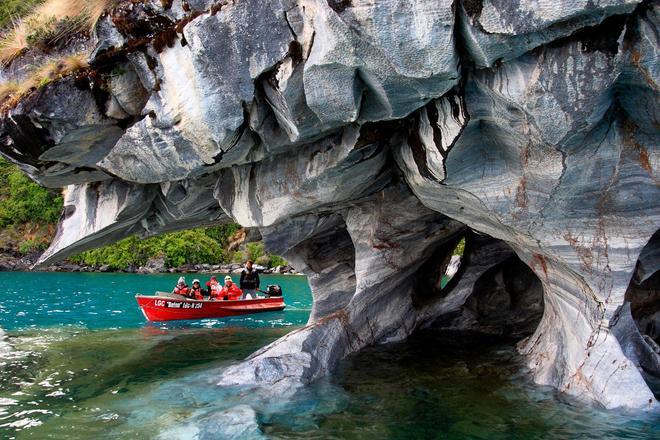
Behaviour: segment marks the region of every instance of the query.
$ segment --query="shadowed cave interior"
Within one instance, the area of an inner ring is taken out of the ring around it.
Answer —
[[[539,325],[544,311],[543,286],[536,274],[503,242],[468,229],[463,230],[441,244],[418,270],[414,278],[413,303],[418,309],[427,308],[450,302],[466,272],[470,273],[473,257],[481,258],[478,250],[495,246],[497,250],[496,263],[480,273],[472,283],[469,294],[459,307],[437,308],[440,312],[410,335],[412,344],[420,338],[427,342],[435,340],[446,350],[472,344],[479,349],[492,344],[515,344],[531,336]],[[648,266],[660,249],[660,234],[656,233],[642,252],[625,298],[631,309],[633,319],[644,341],[656,354],[660,353],[660,269]],[[346,279],[346,288],[333,294],[333,302],[341,295],[343,305],[349,301],[355,287],[355,263],[353,258],[335,260],[338,255],[346,255],[345,250],[354,250],[349,234],[344,231],[339,237],[335,231],[309,241],[305,249],[306,259],[327,264],[334,261],[333,276],[342,269],[351,274]],[[656,396],[660,396],[660,372],[654,356],[640,360],[644,378]],[[323,303],[315,298],[314,310],[325,310]],[[328,253],[328,242],[333,242],[336,255]]]

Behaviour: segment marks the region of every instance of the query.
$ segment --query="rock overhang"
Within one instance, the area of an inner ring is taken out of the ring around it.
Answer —
[[[146,235],[233,219],[261,230],[267,245],[284,253],[309,275],[316,304],[307,328],[249,360],[253,365],[284,353],[305,353],[291,377],[311,379],[331,369],[338,359],[368,344],[401,339],[450,308],[463,306],[481,273],[499,262],[487,259],[470,261],[474,276],[452,299],[418,309],[412,302],[415,272],[445,243],[467,227],[506,243],[540,280],[546,305],[542,322],[523,349],[536,380],[605,406],[650,407],[655,401],[635,367],[638,363],[625,341],[614,317],[631,315],[623,301],[639,255],[660,224],[658,173],[657,1],[562,2],[549,9],[536,9],[523,0],[512,6],[498,1],[456,2],[330,2],[311,0],[188,2],[188,10],[177,0],[167,9],[158,2],[126,2],[99,22],[91,68],[49,85],[6,113],[0,122],[1,151],[43,185],[68,186],[63,217],[52,247],[42,256],[41,264],[133,234]],[[329,344],[321,352],[313,343],[321,338]],[[615,388],[624,384],[629,391],[619,396]],[[253,379],[261,383],[271,376],[264,373]],[[613,360],[604,368],[598,359]]]

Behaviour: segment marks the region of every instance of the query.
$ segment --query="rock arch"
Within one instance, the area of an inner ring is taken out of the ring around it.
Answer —
[[[330,371],[340,358],[369,344],[397,340],[466,302],[478,280],[487,280],[513,252],[541,280],[545,312],[533,336],[521,347],[536,381],[607,407],[658,407],[638,370],[623,328],[634,321],[621,312],[638,257],[660,223],[658,174],[658,21],[657,1],[609,0],[585,7],[578,1],[551,7],[521,1],[515,11],[503,2],[417,0],[413,2],[355,0],[334,8],[323,0],[245,0],[227,4],[199,2],[184,8],[182,3],[141,2],[114,9],[98,23],[89,68],[36,90],[0,117],[0,151],[43,185],[65,188],[65,210],[53,245],[40,259],[40,265],[133,234],[146,235],[233,219],[248,227],[259,228],[271,249],[285,254],[310,276],[316,302],[309,324],[259,352],[223,378],[223,383],[304,383]],[[467,228],[490,238],[471,249],[469,265],[446,297],[427,302],[414,301],[415,277],[434,252]],[[116,26],[146,17],[171,25],[167,45],[133,33],[132,26]]]

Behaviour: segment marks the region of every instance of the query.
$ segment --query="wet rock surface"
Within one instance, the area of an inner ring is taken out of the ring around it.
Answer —
[[[660,224],[658,105],[658,2],[648,1],[564,1],[551,3],[484,1],[341,2],[314,0],[187,2],[174,1],[168,10],[155,0],[138,6],[123,4],[99,22],[91,69],[53,83],[7,112],[0,121],[0,151],[43,185],[66,188],[65,207],[56,238],[38,263],[46,266],[69,255],[134,234],[146,235],[233,220],[259,229],[267,246],[308,276],[315,298],[309,324],[258,352],[223,376],[220,383],[282,387],[306,383],[332,371],[342,358],[369,345],[402,340],[418,329],[445,326],[524,339],[519,346],[536,381],[606,407],[654,408],[658,404],[639,371],[655,374],[657,329],[658,241],[652,239]],[[445,261],[444,249],[470,230],[478,232],[448,291],[421,291],[420,278],[430,277],[434,260]]]

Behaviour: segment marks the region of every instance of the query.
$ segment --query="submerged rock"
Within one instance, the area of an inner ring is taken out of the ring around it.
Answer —
[[[8,354],[12,349],[10,345],[6,340],[6,335],[3,329],[1,327],[0,329],[0,356],[4,356]]]
[[[198,422],[200,426],[200,430],[197,438],[201,439],[217,439],[221,438],[232,439],[250,439],[267,438],[262,433],[258,424],[256,412],[249,405],[238,405],[230,409],[214,414]]]
[[[259,231],[270,251],[283,255],[309,279],[315,300],[308,325],[287,335],[226,372],[220,383],[295,388],[333,370],[342,358],[369,345],[401,340],[420,328],[453,328],[525,339],[519,345],[536,381],[606,407],[657,408],[658,404],[639,371],[656,375],[657,353],[648,338],[657,340],[659,305],[648,287],[660,268],[660,243],[652,238],[660,226],[658,103],[658,2],[630,0],[539,2],[465,1],[341,1],[297,0],[182,3],[176,0],[169,10],[156,1],[141,3],[124,16],[116,9],[98,23],[98,43],[90,70],[56,81],[30,96],[0,119],[0,151],[43,185],[66,186],[64,211],[55,240],[38,262],[44,266],[72,254],[134,234],[147,235],[234,220]],[[458,238],[473,236],[448,288],[436,286]],[[127,25],[145,16],[158,34]],[[107,76],[116,67],[121,75]]]

